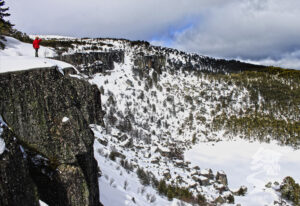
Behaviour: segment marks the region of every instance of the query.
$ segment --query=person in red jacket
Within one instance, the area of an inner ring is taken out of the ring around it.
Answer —
[[[42,40],[43,39],[39,39],[39,36],[38,38],[37,36],[33,42],[33,47],[35,50],[35,57],[38,57],[38,52],[40,45],[39,45]]]

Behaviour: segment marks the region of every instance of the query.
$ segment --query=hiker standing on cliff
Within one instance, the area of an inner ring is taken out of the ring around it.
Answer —
[[[39,45],[42,40],[43,39],[39,39],[39,36],[38,38],[37,36],[33,42],[33,47],[35,50],[35,57],[38,57],[38,52],[40,45]]]

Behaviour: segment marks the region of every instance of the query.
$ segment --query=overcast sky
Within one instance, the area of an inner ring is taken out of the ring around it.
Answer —
[[[300,69],[300,0],[294,0],[80,0],[6,0],[6,5],[10,7],[10,21],[15,24],[16,28],[29,34],[54,34],[79,37],[108,37],[125,38],[133,40],[147,40],[154,44],[176,48],[189,52],[194,52],[205,55],[222,58],[246,60],[251,62],[269,64],[292,68]]]

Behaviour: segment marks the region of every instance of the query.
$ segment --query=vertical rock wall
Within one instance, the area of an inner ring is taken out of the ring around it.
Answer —
[[[31,200],[39,198],[50,205],[86,205],[99,206],[98,168],[93,153],[94,136],[88,124],[96,124],[103,125],[100,92],[97,88],[84,81],[64,75],[54,68],[49,68],[0,74],[0,113],[13,135],[6,137],[5,141],[13,141],[12,136],[16,137],[18,143],[13,146],[16,154],[10,153],[12,160],[17,158],[17,162],[8,160],[4,163],[4,157],[9,155],[6,150],[0,157],[0,169],[5,172],[8,180],[15,170],[23,171],[24,182],[14,182],[21,187],[27,180],[34,189],[27,188],[23,191],[16,192],[8,187],[12,180],[7,184],[1,179],[0,187],[4,192],[3,201],[24,196],[28,190],[37,193]],[[24,146],[27,157],[22,159],[18,144]],[[6,202],[2,205],[13,205]],[[22,205],[26,205],[25,199]]]

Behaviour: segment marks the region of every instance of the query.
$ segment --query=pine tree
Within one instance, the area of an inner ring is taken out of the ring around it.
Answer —
[[[10,16],[9,12],[8,14],[7,12],[9,8],[3,8],[4,4],[5,6],[5,2],[4,0],[0,0],[0,49],[4,49],[5,45],[4,45],[3,41],[6,41],[4,36],[2,35],[9,34],[13,26],[9,21],[4,19],[6,17]]]

